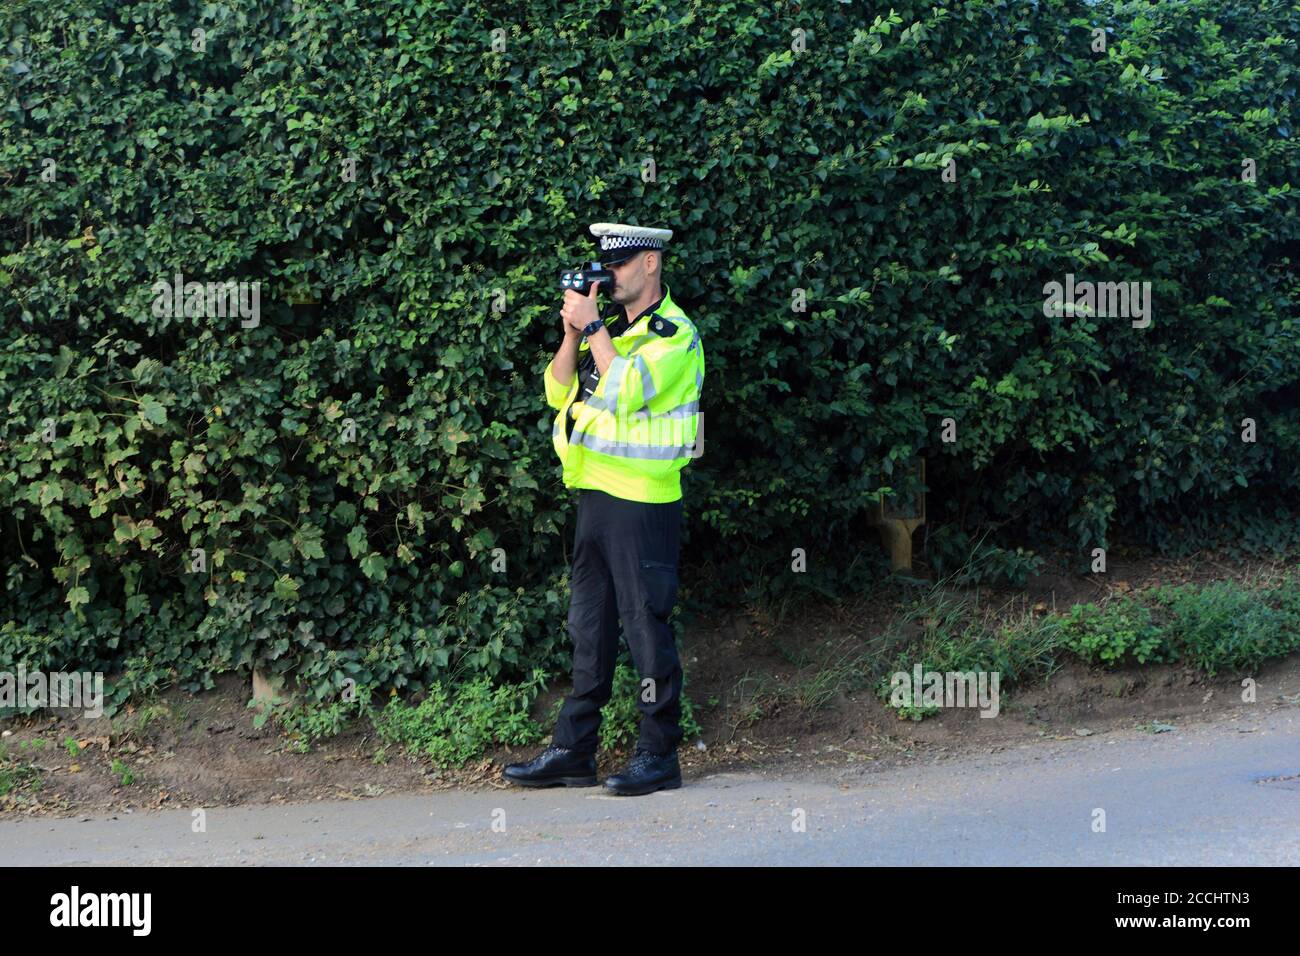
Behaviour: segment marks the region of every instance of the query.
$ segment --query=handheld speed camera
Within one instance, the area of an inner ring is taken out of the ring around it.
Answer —
[[[603,268],[599,261],[591,261],[579,269],[560,270],[560,287],[562,291],[573,290],[585,295],[589,293],[592,284],[597,281],[603,281],[602,289],[606,290],[613,284],[614,276],[611,270]]]

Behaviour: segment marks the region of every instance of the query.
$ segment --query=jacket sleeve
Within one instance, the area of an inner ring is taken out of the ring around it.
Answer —
[[[603,407],[619,416],[631,415],[642,409],[660,392],[666,391],[683,376],[694,374],[695,354],[689,350],[695,335],[694,328],[681,321],[674,335],[667,337],[652,335],[646,343],[629,356],[616,355],[592,396]]]
[[[561,409],[578,388],[578,376],[576,370],[567,386],[561,385],[556,379],[553,372],[554,357],[547,366],[544,373],[546,401],[548,405],[557,410]]]

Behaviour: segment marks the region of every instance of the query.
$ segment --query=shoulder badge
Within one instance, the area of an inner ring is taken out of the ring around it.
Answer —
[[[677,326],[669,320],[656,315],[650,322],[650,327],[652,331],[661,336],[666,337],[672,337],[677,332]]]

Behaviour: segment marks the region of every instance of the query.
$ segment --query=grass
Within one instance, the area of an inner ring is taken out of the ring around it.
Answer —
[[[131,730],[132,735],[142,736],[147,733],[149,727],[154,724],[170,718],[180,723],[188,713],[188,708],[182,708],[184,713],[174,712],[167,703],[155,700],[145,704],[136,710]]]
[[[631,747],[639,737],[640,713],[637,702],[644,691],[636,670],[623,661],[616,664],[611,698],[602,710],[602,718],[600,730],[600,746],[608,751]],[[680,722],[684,740],[696,737],[702,732],[695,715],[694,707],[687,692],[687,676],[684,672],[680,704],[681,709]],[[552,726],[563,702],[558,702],[551,716]]]
[[[856,636],[832,644],[811,675],[793,682],[787,693],[788,700],[801,710],[811,713],[824,709],[842,695],[848,694],[867,685],[873,664],[879,657],[879,641],[865,644]]]
[[[811,648],[802,648],[797,653],[778,645],[778,652],[797,669],[809,667],[812,671],[784,684],[770,674],[747,672],[738,679],[728,695],[729,739],[742,727],[749,726],[786,708],[809,714],[826,709],[838,698],[868,685],[876,662],[880,659],[880,640],[864,642],[859,636],[851,636],[835,642],[828,642],[820,654]]]
[[[1225,671],[1249,674],[1265,662],[1300,650],[1300,578],[1296,571],[1261,576],[1244,584],[1224,580],[1205,585],[1162,586],[1049,614],[1036,614],[1014,600],[995,608],[955,584],[971,577],[969,568],[959,570],[910,598],[883,633],[868,638],[858,634],[819,644],[774,643],[776,650],[796,673],[788,681],[764,672],[746,671],[725,695],[725,721],[731,732],[791,709],[809,715],[829,708],[841,697],[867,686],[888,702],[891,675],[921,666],[926,671],[999,673],[1000,690],[1048,679],[1070,659],[1107,669],[1161,662],[1183,662],[1211,676]],[[384,764],[394,750],[419,755],[440,766],[463,764],[496,744],[524,745],[543,739],[546,729],[530,718],[530,708],[545,685],[543,673],[537,672],[524,683],[493,687],[486,678],[454,685],[433,685],[419,704],[391,698],[381,710],[371,706],[369,689],[358,687],[354,697],[325,704],[281,705],[273,712],[295,749],[303,750],[359,721],[368,721],[381,739],[373,761]],[[620,660],[611,697],[603,712],[601,746],[612,750],[632,744],[638,736],[640,683],[634,669]],[[40,786],[40,772],[0,750],[0,797]],[[139,708],[129,733],[137,736],[164,719],[179,720],[184,714],[154,700]],[[687,739],[702,733],[686,688],[682,694],[682,728]],[[937,711],[936,707],[896,707],[901,716],[918,719]],[[131,771],[118,761],[112,771],[129,786]],[[38,737],[20,748],[39,752],[48,742]],[[79,756],[75,739],[62,741],[71,759]]]
[[[1248,587],[1233,582],[1165,587],[1041,615],[1019,605],[1019,598],[995,608],[953,585],[962,568],[911,600],[882,634],[868,640],[856,634],[821,648],[776,644],[777,651],[798,673],[786,683],[768,674],[747,671],[727,693],[727,723],[732,733],[789,708],[808,715],[829,708],[838,698],[866,686],[888,701],[892,673],[911,673],[918,663],[925,671],[998,673],[1000,690],[1048,679],[1070,659],[1105,668],[1183,661],[1212,676],[1222,670],[1246,671],[1300,649],[1300,585],[1294,573]],[[466,760],[494,742],[525,743],[542,738],[542,728],[529,724],[522,702],[531,699],[528,692],[489,692],[484,681],[449,695],[439,690],[417,708],[393,702],[376,724],[385,740],[444,763]],[[611,698],[603,713],[600,744],[609,750],[632,744],[637,737],[640,715],[635,703],[641,688],[634,669],[620,661]],[[334,732],[335,715],[300,718],[296,728],[310,735]],[[701,733],[688,696],[683,692],[682,725],[687,737]],[[918,719],[938,711],[936,707],[898,706],[900,716]]]
[[[729,741],[741,727],[751,726],[765,717],[770,716],[779,708],[783,690],[770,675],[747,672],[737,680],[729,696],[728,716],[727,723],[730,728]]]
[[[1125,597],[1113,600],[1102,606],[1089,603],[1072,607],[1064,618],[1062,630],[1066,648],[1087,663],[1114,666],[1131,661],[1141,664],[1171,660],[1176,654],[1169,644],[1168,636],[1159,626],[1151,608],[1135,598]]]
[[[320,740],[336,736],[347,727],[367,720],[381,741],[372,758],[377,765],[387,762],[393,749],[424,758],[439,767],[460,766],[497,744],[526,745],[544,739],[547,729],[530,718],[531,707],[545,685],[545,674],[538,670],[525,682],[494,687],[486,677],[454,685],[433,684],[419,703],[409,703],[393,696],[382,709],[371,706],[371,691],[358,687],[352,700],[322,704],[282,703],[260,712],[258,720],[274,719],[289,738],[289,747],[303,753]],[[642,689],[635,670],[621,662],[616,668],[613,695],[603,711],[600,744],[610,750],[634,743],[638,735],[640,716],[636,701]],[[685,737],[698,736],[701,731],[691,701],[683,688],[681,726]],[[563,702],[557,700],[551,714],[551,726]]]
[[[119,759],[114,758],[111,764],[111,773],[118,778],[120,786],[125,787],[132,785],[134,782],[134,777],[133,773],[125,762]]]
[[[23,761],[12,754],[9,745],[0,743],[0,797],[20,801],[25,797],[38,791],[42,785],[42,777],[39,769]]]
[[[890,672],[909,671],[919,662],[925,671],[998,672],[1002,688],[1048,678],[1069,658],[1106,668],[1162,662],[1185,662],[1212,677],[1220,671],[1250,672],[1265,662],[1300,650],[1300,580],[1294,573],[1251,586],[1225,580],[1205,585],[1162,586],[1103,602],[1077,605],[1060,614],[1007,613],[1009,605],[996,610],[977,608],[968,595],[949,591],[942,581],[904,611],[890,630],[918,632],[899,647],[888,670],[877,678],[877,694],[888,700]],[[903,707],[900,714],[918,719],[938,709]]]
[[[424,700],[415,706],[393,697],[383,710],[370,714],[374,726],[383,742],[401,747],[409,753],[423,756],[439,767],[461,765],[494,744],[525,745],[542,739],[543,731],[529,715],[530,708],[544,685],[544,675],[539,669],[524,684],[493,687],[485,676],[449,689],[437,684],[431,687]]]
[[[1060,666],[1059,651],[1063,642],[1062,619],[1058,616],[1039,617],[1030,611],[1016,612],[1012,601],[996,609],[986,606],[982,610],[970,594],[950,592],[938,585],[907,608],[892,625],[891,645],[897,648],[889,660],[888,672],[909,671],[919,662],[925,670],[999,672],[1005,684],[1048,678]],[[900,636],[908,630],[919,633],[909,639]]]
[[[1255,589],[1245,588],[1235,582],[1221,581],[1201,587],[1191,585],[1158,587],[1152,594],[1161,615],[1165,640],[1177,656],[1212,676],[1221,670],[1244,672],[1254,670],[1266,660],[1286,655],[1300,648],[1300,588],[1293,574],[1273,586]]]

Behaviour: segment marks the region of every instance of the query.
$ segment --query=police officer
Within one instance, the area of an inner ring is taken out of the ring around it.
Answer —
[[[568,629],[573,645],[573,691],[565,701],[550,746],[532,762],[507,765],[503,777],[523,786],[592,786],[597,783],[595,758],[602,707],[611,697],[620,623],[641,680],[637,699],[642,721],[635,756],[621,772],[605,780],[606,790],[618,794],[643,794],[682,786],[678,759],[682,673],[670,618],[677,596],[679,539],[682,513],[681,469],[703,450],[698,415],[704,374],[703,349],[697,329],[674,302],[662,277],[662,256],[672,230],[597,222],[588,228],[599,241],[601,266],[614,274],[605,294],[612,302],[602,315],[597,310],[596,283],[586,295],[567,289],[562,310],[564,340],[544,373],[547,403],[557,411],[552,441],[562,464],[564,485],[578,490]]]

